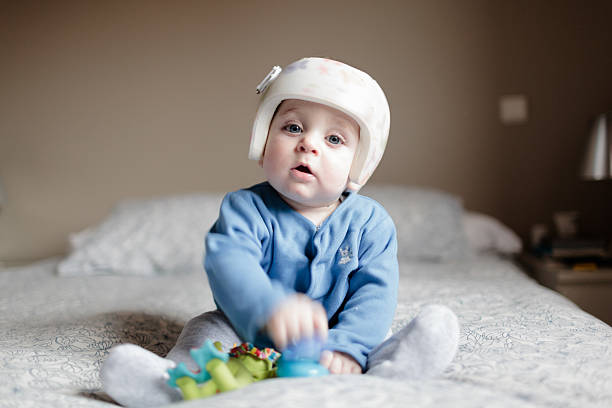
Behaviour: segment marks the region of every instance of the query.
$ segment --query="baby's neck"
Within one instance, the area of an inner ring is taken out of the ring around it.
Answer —
[[[332,203],[326,206],[319,206],[315,207],[305,206],[283,197],[290,207],[312,222],[315,226],[319,227],[334,211],[341,203],[341,198]]]

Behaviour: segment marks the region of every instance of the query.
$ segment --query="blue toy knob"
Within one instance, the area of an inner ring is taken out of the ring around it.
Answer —
[[[284,350],[281,357],[278,362],[277,377],[311,377],[328,375],[329,371],[318,363],[323,344],[318,338],[311,338],[307,339],[303,339],[291,345]]]

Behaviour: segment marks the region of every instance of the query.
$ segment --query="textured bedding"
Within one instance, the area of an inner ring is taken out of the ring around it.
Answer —
[[[399,302],[393,327],[394,331],[406,324],[424,304],[443,303],[457,312],[462,328],[459,351],[453,363],[439,379],[417,382],[384,380],[367,376],[334,376],[323,379],[277,379],[264,381],[236,391],[201,400],[182,403],[176,406],[236,407],[267,406],[296,407],[403,407],[407,406],[422,407],[612,407],[612,328],[581,310],[564,298],[532,281],[511,261],[494,256],[479,255],[449,262],[422,262],[401,260]],[[113,403],[102,393],[98,373],[101,364],[112,345],[126,342],[135,343],[163,356],[169,350],[187,319],[214,306],[204,273],[196,270],[172,276],[165,275],[149,277],[123,275],[60,277],[55,272],[59,260],[48,260],[25,267],[6,269],[0,273],[0,407],[76,406],[81,407],[109,407]]]

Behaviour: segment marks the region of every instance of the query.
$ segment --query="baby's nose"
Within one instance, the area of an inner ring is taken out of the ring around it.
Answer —
[[[308,136],[306,135],[301,138],[301,139],[298,145],[298,151],[304,153],[309,153],[318,154],[319,150],[317,146],[317,144],[312,136]]]

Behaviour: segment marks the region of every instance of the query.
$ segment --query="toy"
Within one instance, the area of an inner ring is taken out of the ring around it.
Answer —
[[[318,363],[323,344],[318,338],[310,338],[301,340],[286,348],[283,352],[281,357],[278,362],[277,373],[277,377],[308,377],[328,375],[329,371]]]
[[[229,354],[221,351],[221,346],[218,342],[213,344],[210,340],[206,341],[200,349],[194,349],[190,351],[191,356],[201,369],[198,373],[191,373],[183,362],[173,369],[168,370],[168,384],[181,389],[184,399],[188,400],[207,397],[217,393],[229,391],[240,388],[253,382],[274,376],[275,372],[274,364],[281,354],[270,348],[260,350],[247,342],[232,349]]]
[[[211,396],[217,393],[229,391],[241,388],[253,382],[273,377],[305,377],[320,376],[329,374],[328,370],[319,364],[318,360],[322,347],[321,341],[317,339],[306,339],[298,342],[285,349],[282,355],[274,349],[268,348],[261,350],[249,343],[244,343],[231,349],[229,353],[223,352],[219,342],[214,343],[210,340],[206,340],[200,349],[191,349],[190,355],[200,368],[198,372],[191,372],[183,362],[168,371],[168,384],[181,390],[184,399],[189,400]]]

